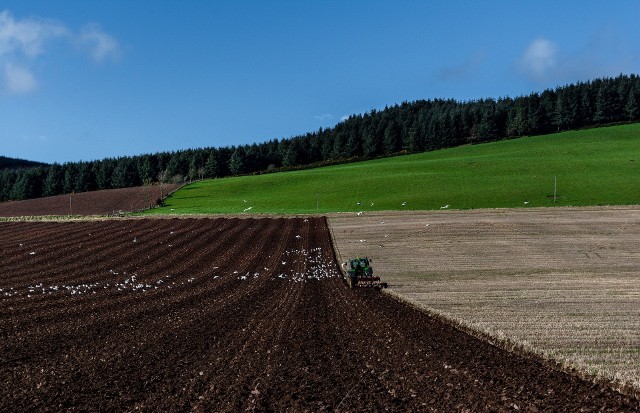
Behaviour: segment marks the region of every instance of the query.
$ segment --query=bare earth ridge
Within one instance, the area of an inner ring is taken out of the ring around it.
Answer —
[[[547,367],[538,357],[523,357],[496,348],[391,297],[373,290],[349,291],[340,278],[326,218],[222,219],[153,219],[70,222],[0,222],[0,381],[2,388],[0,411],[347,411],[639,411],[638,400]]]

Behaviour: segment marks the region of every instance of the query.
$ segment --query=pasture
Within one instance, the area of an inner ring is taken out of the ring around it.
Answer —
[[[628,205],[640,203],[640,183],[637,178],[640,170],[640,123],[579,131],[575,131],[446,149],[430,152],[306,170],[200,181],[184,187],[166,200],[166,207],[146,211],[151,214],[187,214],[210,213],[233,214],[270,214],[350,212],[457,209],[609,205]]]

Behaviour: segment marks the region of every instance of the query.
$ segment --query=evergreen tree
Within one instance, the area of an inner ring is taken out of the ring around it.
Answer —
[[[204,176],[207,178],[217,178],[219,175],[219,171],[216,150],[211,150],[207,158],[204,168]]]
[[[76,191],[76,179],[77,169],[76,164],[72,163],[67,163],[63,165],[64,170],[63,189],[63,193],[68,194]]]
[[[384,152],[387,154],[395,153],[399,151],[402,140],[401,137],[401,130],[398,122],[393,118],[387,125],[384,131],[384,137],[383,144]]]
[[[46,175],[43,185],[43,196],[51,196],[58,195],[63,193],[63,189],[64,173],[62,166],[54,162],[49,168]]]
[[[123,157],[118,159],[112,178],[112,184],[114,188],[126,188],[140,185],[140,181],[135,164],[131,158],[127,157]]]
[[[229,170],[232,175],[237,175],[245,173],[244,155],[244,151],[241,146],[234,150],[229,160],[229,165],[228,163]]]
[[[604,80],[601,84],[598,90],[597,95],[595,109],[594,122],[601,124],[610,122],[612,119],[612,109],[614,105],[614,96],[611,83]]]
[[[640,89],[637,85],[629,89],[627,101],[625,107],[625,113],[628,120],[633,121],[640,119],[640,104],[639,100],[640,96]]]
[[[151,155],[147,155],[139,158],[139,174],[143,184],[147,185],[156,180],[158,172],[157,168],[158,164]]]
[[[93,172],[92,167],[90,163],[83,162],[78,165],[76,179],[76,183],[75,187],[77,192],[85,192],[95,190],[97,186],[96,178]]]
[[[9,169],[2,169],[0,172],[0,201],[4,202],[12,199],[11,195],[16,178],[16,174],[15,170]]]

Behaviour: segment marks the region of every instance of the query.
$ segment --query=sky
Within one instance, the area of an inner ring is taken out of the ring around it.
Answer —
[[[640,72],[640,2],[630,0],[496,1],[432,0],[428,1],[292,0],[172,0],[82,0],[3,0],[0,4],[0,155],[50,163],[83,161],[194,148],[232,146],[292,137],[335,125],[350,116],[417,99],[451,98],[462,101],[523,95],[590,79]]]

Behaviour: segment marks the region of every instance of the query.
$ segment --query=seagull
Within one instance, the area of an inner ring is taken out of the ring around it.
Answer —
[[[406,200],[405,202],[402,203],[403,206],[406,206],[407,204]]]
[[[447,205],[440,207],[440,209],[445,209],[449,208],[450,205],[447,204]]]
[[[357,216],[360,216],[364,213],[361,211],[359,212],[357,212]]]

